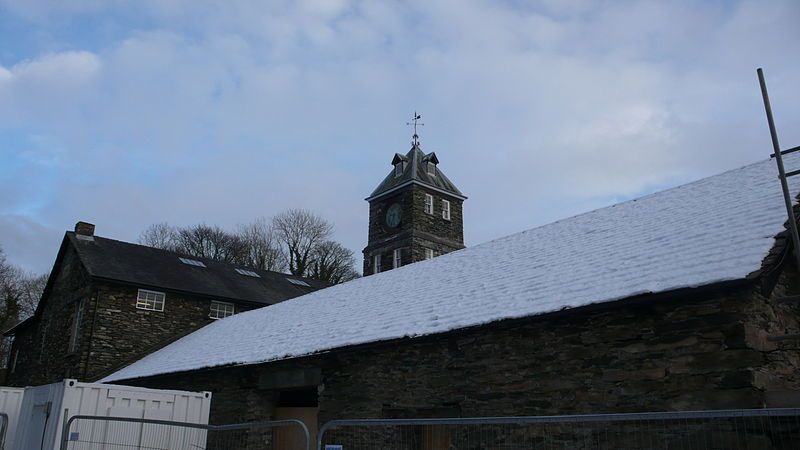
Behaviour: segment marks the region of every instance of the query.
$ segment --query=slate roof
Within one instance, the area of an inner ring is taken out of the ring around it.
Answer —
[[[329,285],[323,282],[296,277],[281,273],[237,266],[209,259],[195,257],[136,244],[95,236],[89,239],[67,231],[66,237],[76,250],[82,263],[92,277],[111,281],[189,293],[224,300],[240,301],[268,305],[309,293]],[[203,262],[206,267],[199,267],[186,264],[178,259],[182,257]],[[236,272],[235,268],[243,268],[258,273],[260,277],[247,276]],[[289,282],[289,278],[301,279],[312,287],[300,286]]]
[[[220,366],[256,364],[297,357],[360,344],[430,335],[507,319],[521,318],[625,299],[645,298],[644,294],[665,293],[687,288],[719,286],[723,282],[750,282],[757,278],[784,228],[786,213],[774,162],[768,160],[667,190],[573,217],[428,260],[342,284],[289,301],[223,319],[193,333],[107,377],[104,381],[116,381]],[[800,155],[786,155],[787,167],[800,167]],[[791,178],[792,192],[797,192],[800,181]]]
[[[461,199],[466,199],[466,197],[446,176],[438,166],[438,159],[433,151],[428,155],[422,151],[418,144],[414,144],[406,155],[396,154],[391,162],[394,165],[401,161],[405,162],[405,168],[402,175],[398,177],[395,174],[394,168],[385,178],[366,200],[371,200],[406,185],[415,183],[435,189],[451,195]],[[436,175],[427,174],[426,165],[429,160],[435,162],[437,165]]]

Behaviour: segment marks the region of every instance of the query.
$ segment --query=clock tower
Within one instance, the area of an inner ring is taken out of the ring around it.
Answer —
[[[367,199],[369,203],[369,231],[368,244],[363,251],[365,276],[388,270],[463,248],[463,202],[466,198],[444,174],[439,167],[439,161],[435,153],[423,153],[415,133],[412,147],[407,154],[394,154],[391,171]]]

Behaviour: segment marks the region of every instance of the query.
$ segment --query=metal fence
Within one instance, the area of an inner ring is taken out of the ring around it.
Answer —
[[[9,423],[9,419],[7,413],[0,413],[0,450],[5,450],[5,439],[7,434]]]
[[[737,449],[800,449],[800,409],[760,409],[744,410],[552,416],[437,419],[335,420],[324,424],[319,431],[317,444],[319,450],[349,450],[372,449],[400,450],[545,449]]]
[[[134,418],[77,415],[70,418],[63,428],[61,439],[61,450],[149,450],[153,449],[172,450],[311,450],[311,442],[309,432],[304,423],[298,420],[287,420],[255,422],[216,426],[182,422]]]

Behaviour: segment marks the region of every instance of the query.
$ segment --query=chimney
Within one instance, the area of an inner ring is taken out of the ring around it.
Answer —
[[[75,224],[74,232],[78,235],[89,236],[93,236],[95,229],[95,225],[87,222],[80,221]]]

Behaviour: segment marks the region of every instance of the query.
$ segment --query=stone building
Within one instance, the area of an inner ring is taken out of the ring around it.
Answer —
[[[6,383],[14,386],[35,385],[54,382],[67,378],[94,381],[216,320],[241,312],[273,304],[314,291],[327,285],[317,281],[288,276],[284,274],[237,266],[101,237],[94,235],[94,225],[79,221],[74,231],[65,234],[42,298],[34,315],[5,333],[13,338]]]
[[[392,160],[393,169],[367,199],[369,203],[369,221],[368,244],[364,249],[364,276],[374,274],[464,248],[463,225],[463,202],[466,198],[441,170],[436,153],[424,154],[415,134],[412,149],[405,155],[397,153]]]
[[[772,162],[765,161],[719,175],[361,279],[216,322],[107,377],[103,381],[155,387],[214,391],[211,422],[220,423],[300,416],[311,426],[335,418],[372,418],[525,415],[713,409],[800,405],[800,327],[798,323],[800,278],[791,261],[784,228],[786,215]],[[371,220],[386,213],[371,209]]]

